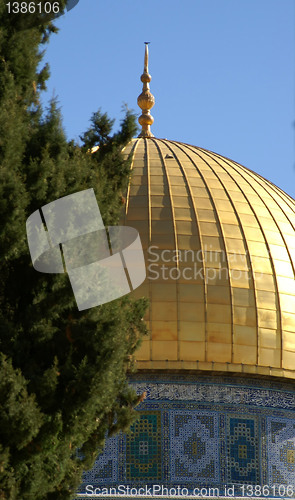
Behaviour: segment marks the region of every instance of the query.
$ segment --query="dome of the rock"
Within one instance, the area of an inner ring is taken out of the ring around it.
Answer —
[[[136,295],[149,297],[150,305],[146,318],[150,334],[137,353],[138,368],[167,369],[199,369],[243,372],[295,377],[295,282],[294,277],[295,255],[295,201],[280,189],[262,177],[233,161],[203,149],[172,141],[150,138],[137,138],[124,149],[124,156],[132,155],[132,175],[126,199],[124,224],[138,229],[146,257],[147,279],[136,291]]]
[[[275,185],[242,165],[210,151],[178,142],[153,137],[150,128],[154,120],[149,112],[155,101],[149,90],[148,51],[146,46],[142,93],[137,100],[142,112],[139,122],[142,127],[140,135],[126,146],[123,152],[125,158],[131,158],[131,177],[125,200],[121,223],[138,230],[145,255],[146,279],[132,294],[136,297],[148,297],[149,303],[146,320],[149,333],[135,353],[138,371],[128,379],[139,395],[138,418],[128,434],[121,434],[107,439],[104,453],[99,456],[93,469],[84,475],[80,498],[85,498],[94,493],[114,498],[140,495],[145,498],[173,497],[177,498],[210,497],[237,498],[250,497],[289,498],[295,496],[295,278],[295,201]]]

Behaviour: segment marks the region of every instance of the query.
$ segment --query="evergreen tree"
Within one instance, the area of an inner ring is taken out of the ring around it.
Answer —
[[[126,382],[126,374],[133,366],[133,354],[145,329],[142,319],[146,306],[144,301],[133,301],[127,297],[79,313],[66,273],[57,275],[39,273],[33,269],[28,249],[25,224],[28,216],[42,206],[61,197],[92,187],[95,192],[105,225],[118,223],[121,206],[121,194],[127,187],[130,164],[122,159],[121,150],[136,131],[134,116],[127,111],[119,132],[112,133],[113,121],[99,111],[93,115],[91,128],[82,136],[83,148],[67,141],[61,125],[61,116],[54,101],[45,116],[39,103],[39,97],[49,75],[48,66],[37,72],[42,56],[40,47],[56,29],[50,19],[35,19],[8,14],[5,4],[1,2],[0,10],[0,253],[0,500],[64,500],[73,498],[81,480],[82,471],[91,468],[106,435],[128,429],[135,416],[134,407],[139,399]],[[89,148],[99,145],[97,153],[89,155]]]

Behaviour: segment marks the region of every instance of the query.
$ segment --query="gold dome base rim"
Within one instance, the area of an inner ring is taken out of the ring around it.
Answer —
[[[213,374],[225,374],[233,375],[237,374],[242,375],[265,376],[271,378],[281,378],[295,381],[295,370],[290,370],[272,367],[266,367],[258,365],[249,365],[238,363],[225,363],[198,361],[158,361],[154,360],[143,361],[137,360],[135,364],[137,372],[145,371],[146,370],[151,371],[156,370],[154,371],[162,370],[172,372],[172,371],[197,372],[201,373],[210,372]]]

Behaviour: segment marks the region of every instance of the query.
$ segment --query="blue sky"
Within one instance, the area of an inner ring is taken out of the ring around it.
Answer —
[[[61,31],[51,38],[44,59],[50,63],[51,76],[43,102],[56,95],[62,111],[64,127],[69,139],[77,139],[88,128],[90,117],[99,107],[116,120],[115,128],[123,117],[122,106],[125,103],[139,114],[136,101],[141,89],[140,75],[143,69],[144,41],[151,41],[149,70],[152,76],[151,90],[157,100],[152,112],[155,120],[152,130],[155,136],[189,143],[220,153],[263,175],[295,198],[295,4],[293,0],[151,0],[80,0],[77,6],[56,21]]]

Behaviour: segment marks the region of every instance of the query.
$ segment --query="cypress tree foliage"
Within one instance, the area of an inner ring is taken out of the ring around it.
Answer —
[[[67,275],[42,274],[33,269],[28,249],[25,224],[28,216],[43,205],[75,192],[94,187],[105,225],[118,222],[121,205],[121,193],[127,186],[130,164],[122,159],[121,149],[133,135],[136,129],[134,116],[127,112],[118,133],[112,133],[113,121],[99,111],[93,115],[91,127],[82,137],[83,147],[67,141],[61,125],[61,118],[56,103],[52,102],[45,116],[39,103],[39,97],[49,75],[47,66],[37,71],[42,55],[39,46],[47,41],[50,34],[56,30],[50,19],[42,19],[32,22],[32,18],[8,15],[5,3],[0,3],[0,232],[0,500],[64,500],[73,498],[81,480],[82,471],[91,468],[106,434],[128,429],[135,416],[134,407],[139,399],[127,384],[126,373],[133,366],[132,355],[145,328],[142,319],[146,306],[145,301],[133,301],[127,297],[82,312],[78,311]],[[89,147],[100,145],[97,153],[89,155]]]

